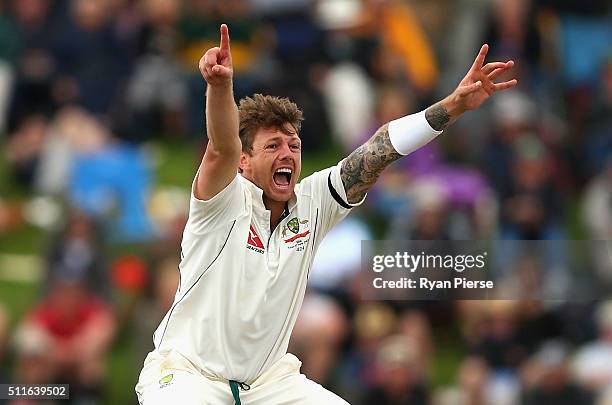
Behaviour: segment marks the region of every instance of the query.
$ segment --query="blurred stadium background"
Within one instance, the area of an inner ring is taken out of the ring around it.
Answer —
[[[368,137],[381,123],[423,108],[452,91],[484,41],[491,45],[490,59],[515,59],[519,88],[496,96],[482,110],[467,115],[435,142],[387,170],[365,204],[329,235],[320,251],[290,349],[304,361],[302,372],[356,404],[508,405],[513,404],[612,404],[612,303],[601,299],[583,303],[502,301],[431,302],[363,302],[358,295],[360,239],[612,239],[612,2],[601,0],[3,0],[0,9],[0,383],[71,382],[73,404],[136,404],[133,388],[145,354],[152,348],[152,333],[173,299],[178,277],[179,244],[187,210],[189,187],[204,148],[204,85],[196,64],[203,51],[217,42],[219,23],[228,23],[232,40],[236,98],[259,92],[291,97],[303,110],[304,175],[334,163]],[[599,282],[610,291],[612,273],[599,271]]]

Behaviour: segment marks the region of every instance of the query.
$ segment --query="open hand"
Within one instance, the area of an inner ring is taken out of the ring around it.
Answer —
[[[517,83],[517,79],[496,83],[495,81],[499,76],[514,66],[514,61],[500,62],[493,62],[483,65],[489,49],[488,45],[484,43],[472,66],[457,88],[452,95],[459,108],[464,111],[475,109],[479,107],[492,95],[497,91],[508,89],[514,87]]]
[[[233,73],[230,45],[229,32],[226,24],[220,25],[220,43],[219,47],[214,47],[208,50],[199,61],[199,68],[202,75],[208,84],[213,86],[231,84]]]

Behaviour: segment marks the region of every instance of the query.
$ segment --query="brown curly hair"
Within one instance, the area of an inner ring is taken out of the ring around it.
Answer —
[[[298,136],[303,119],[303,114],[296,104],[291,101],[287,98],[283,98],[260,94],[256,94],[251,97],[246,97],[239,101],[239,136],[242,143],[242,151],[251,154],[253,143],[253,138],[256,132],[260,129],[277,129],[287,134],[286,124],[290,124],[293,129]]]

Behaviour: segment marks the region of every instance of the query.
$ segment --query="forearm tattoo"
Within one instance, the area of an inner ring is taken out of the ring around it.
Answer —
[[[341,176],[347,197],[349,203],[356,203],[362,200],[369,189],[376,181],[381,172],[391,163],[402,157],[394,148],[390,141],[388,129],[388,124],[385,124],[366,142],[350,154],[343,163],[341,172]]]
[[[448,112],[445,107],[441,103],[437,103],[426,110],[425,115],[426,119],[433,129],[440,131],[445,129],[449,126],[451,118]]]

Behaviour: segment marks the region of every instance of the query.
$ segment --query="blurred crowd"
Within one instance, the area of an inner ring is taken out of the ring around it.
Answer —
[[[186,144],[193,150],[193,174],[205,146],[204,84],[196,65],[203,52],[218,42],[219,23],[229,24],[235,73],[234,88],[236,99],[258,92],[290,97],[305,111],[302,130],[304,160],[315,159],[335,144],[346,155],[385,122],[422,109],[450,93],[468,69],[482,42],[491,45],[489,60],[514,60],[518,88],[495,96],[481,110],[468,114],[437,140],[388,168],[364,204],[329,234],[320,249],[290,348],[303,362],[302,372],[356,404],[399,405],[612,404],[612,302],[605,299],[612,289],[609,254],[598,257],[589,265],[603,292],[582,303],[532,301],[368,302],[360,299],[359,282],[361,239],[417,239],[612,240],[612,3],[603,0],[0,0],[0,142],[6,177],[0,180],[21,192],[0,196],[0,236],[8,236],[30,225],[47,235],[46,250],[32,253],[41,258],[40,294],[22,319],[11,319],[10,303],[0,298],[0,383],[70,383],[72,404],[101,404],[108,400],[109,359],[116,346],[133,340],[128,369],[113,370],[134,383],[146,353],[152,349],[152,333],[171,304],[178,281],[179,244],[187,213],[189,190],[158,184],[154,171],[163,145]],[[137,403],[131,393],[121,403]],[[12,400],[11,405],[36,403]]]

